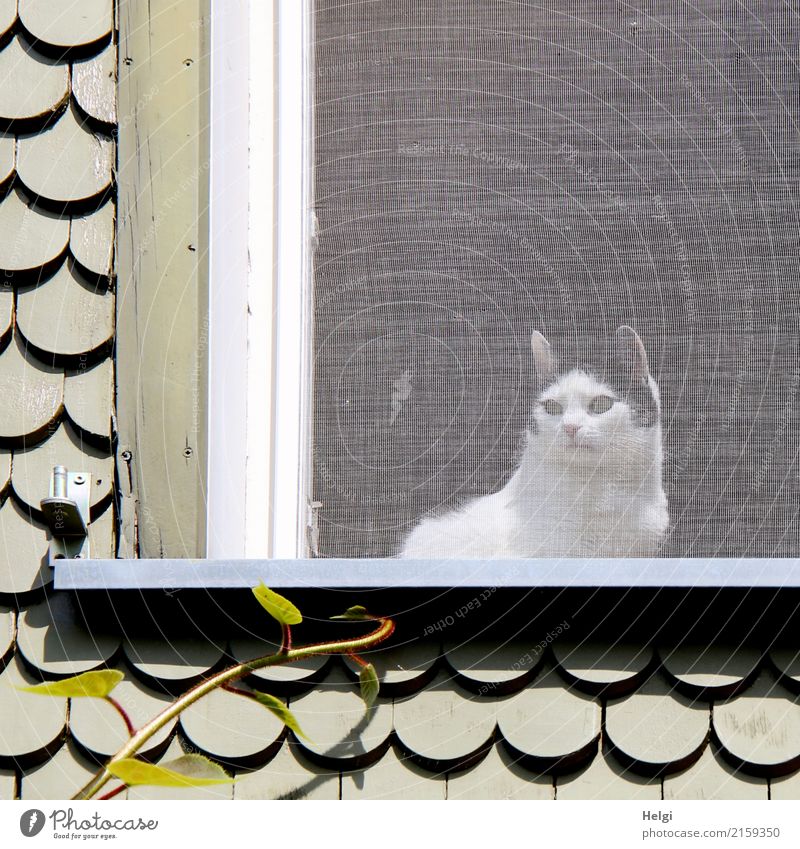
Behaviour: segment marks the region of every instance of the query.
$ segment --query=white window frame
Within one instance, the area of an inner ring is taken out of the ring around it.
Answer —
[[[224,4],[213,4],[211,25],[210,266],[208,337],[209,381],[207,519],[207,557],[211,559],[305,557],[309,483],[310,328],[311,144],[311,0],[229,0]]]

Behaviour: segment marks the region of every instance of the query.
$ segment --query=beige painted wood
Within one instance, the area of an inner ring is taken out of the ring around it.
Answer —
[[[71,699],[70,714],[70,731],[77,741],[89,751],[100,757],[106,757],[115,753],[128,738],[124,722],[118,712],[105,700],[89,698]],[[115,689],[113,695],[126,711],[135,727],[140,728],[173,701],[171,697],[145,687],[126,673],[126,677]],[[142,753],[152,755],[161,750],[175,727],[176,720],[172,720],[143,746]]]
[[[777,801],[790,801],[797,802],[800,798],[800,772],[796,772],[788,776],[770,779],[770,799]]]
[[[290,707],[304,732],[310,739],[302,739],[298,741],[304,751],[311,754],[317,762],[329,767],[355,768],[372,762],[387,741],[392,729],[392,705],[380,697],[373,708],[367,712],[354,684],[345,678],[342,672],[334,669],[323,684],[319,685],[311,692],[290,700]]]
[[[109,505],[99,517],[93,518],[89,528],[89,535],[92,557],[98,559],[113,559],[116,555],[116,541],[115,534],[116,526],[113,507]]]
[[[15,689],[38,683],[23,667],[19,658],[15,657],[0,675],[0,716],[4,717],[0,725],[0,757],[38,758],[55,749],[64,731],[66,720],[66,700],[61,698],[47,698]]]
[[[298,746],[291,744],[286,740],[275,757],[264,766],[251,772],[244,772],[237,774],[237,781],[233,788],[234,800],[339,800],[339,771],[325,769],[314,764],[303,756]]]
[[[70,92],[69,67],[66,63],[49,59],[24,46],[16,36],[0,53],[0,77],[3,81],[0,91],[0,117],[12,120],[45,116],[56,110],[66,102]]]
[[[718,691],[725,694],[735,689],[746,677],[750,675],[760,662],[761,652],[748,645],[721,645],[716,643],[712,646],[686,645],[659,649],[659,653],[664,667],[672,676],[684,683],[699,690]]]
[[[11,470],[11,453],[8,449],[0,448],[0,496],[4,495],[7,488],[10,482]]]
[[[0,438],[11,440],[44,431],[56,418],[62,410],[64,377],[62,370],[46,366],[24,351],[22,342],[17,336],[0,356],[0,395],[4,400],[0,413]]]
[[[16,798],[16,775],[13,770],[5,769],[0,769],[0,801],[10,801]]]
[[[114,298],[112,293],[85,283],[70,262],[63,264],[54,277],[41,285],[20,289],[18,293],[16,318],[19,330],[28,341],[41,350],[54,354],[76,356],[96,349],[109,341],[113,333]]]
[[[470,694],[457,685],[450,674],[439,673],[432,683],[415,695],[395,701],[394,722],[397,735],[407,748],[429,760],[448,762],[465,760],[486,745],[494,732],[497,700]]]
[[[554,785],[552,776],[533,773],[519,764],[506,750],[501,744],[496,744],[482,761],[468,770],[455,772],[448,775],[448,800],[485,800],[506,799],[529,800],[552,800],[554,796]]]
[[[23,773],[21,785],[21,798],[27,800],[64,800],[69,798],[87,783],[97,770],[97,766],[93,764],[79,752],[72,742],[68,740],[67,744],[61,747],[55,755],[42,765]]]
[[[23,271],[37,269],[61,255],[69,242],[69,220],[40,209],[30,208],[18,190],[12,190],[0,205],[0,232],[4,236],[0,241],[0,268],[6,271]]]
[[[97,55],[87,60],[73,62],[72,70],[72,92],[81,109],[89,115],[106,124],[116,124],[116,74],[117,62],[115,46],[111,42],[106,49]]]
[[[90,504],[94,508],[110,498],[113,484],[113,463],[108,453],[81,441],[69,424],[61,424],[50,438],[30,449],[21,449],[14,452],[12,483],[14,491],[23,502],[32,508],[39,510],[41,499],[48,496],[53,466],[60,464],[73,471],[82,471],[92,474]]]
[[[113,362],[110,357],[103,360],[97,365],[67,372],[64,387],[64,402],[69,418],[85,432],[106,439],[111,439],[111,416],[113,409]]]
[[[695,799],[700,800],[759,800],[766,801],[768,797],[767,779],[750,776],[730,766],[709,746],[704,751],[699,761],[685,771],[664,777],[663,791],[665,800]]]
[[[653,677],[634,693],[624,698],[609,701],[606,711],[606,729],[609,739],[628,757],[651,767],[663,767],[678,764],[699,756],[709,733],[709,708],[707,704],[694,702],[681,695],[659,677]]]
[[[0,35],[4,35],[11,27],[15,23],[17,15],[17,0],[0,0]]]
[[[125,795],[117,798],[126,798],[132,801],[155,801],[164,800],[187,801],[191,800],[208,801],[231,801],[233,794],[233,783],[194,788],[190,787],[184,788],[141,786],[131,788],[126,791]],[[187,754],[176,737],[170,744],[166,752],[158,759],[158,763],[165,765],[170,761]],[[233,844],[229,838],[228,843]]]
[[[610,687],[618,691],[624,690],[626,685],[634,687],[653,658],[653,652],[649,646],[623,643],[603,643],[596,641],[570,642],[559,640],[553,646],[554,655],[558,664],[568,676],[595,689]]]
[[[12,648],[15,631],[16,621],[16,615],[14,610],[0,606],[0,661],[4,658],[8,652]]]
[[[423,639],[399,645],[394,645],[366,653],[362,656],[374,663],[382,686],[405,694],[405,690],[414,689],[413,684],[422,681],[433,665],[440,654],[439,642]],[[358,676],[360,669],[357,663],[348,658],[343,659],[353,675]]]
[[[61,3],[55,8],[52,0],[18,0],[20,18],[25,27],[33,36],[54,46],[67,47],[87,45],[108,36],[111,30],[113,19],[113,4],[107,0],[67,0]]]
[[[463,642],[446,644],[444,648],[444,653],[451,668],[460,676],[485,687],[486,693],[490,694],[503,685],[516,680],[541,665],[543,653],[536,640],[526,644],[520,641],[504,642],[481,640],[467,640]]]
[[[188,634],[178,638],[163,639],[145,638],[131,638],[124,643],[124,652],[131,666],[145,677],[172,683],[189,683],[204,675],[219,662],[223,654],[223,648],[198,634],[192,635]]]
[[[771,671],[765,670],[751,686],[740,696],[730,701],[714,705],[713,712],[714,729],[720,742],[731,754],[745,762],[769,769],[800,759],[800,707],[795,696],[779,683]]]
[[[258,670],[252,674],[252,678],[268,682],[297,682],[323,675],[322,669],[331,663],[330,657],[320,656],[306,658],[289,664]],[[242,637],[231,640],[230,647],[232,656],[239,662],[244,662],[268,654],[278,653],[279,645],[270,641],[246,637]]]
[[[205,466],[206,360],[204,318],[207,314],[207,260],[208,104],[207,29],[201,22],[209,0],[121,0],[119,7],[120,53],[119,110],[119,227],[117,251],[119,273],[117,370],[120,479],[134,483],[123,487],[121,556],[174,557],[202,557],[205,550],[205,508],[202,479]]]
[[[99,668],[109,661],[121,642],[117,636],[89,630],[80,620],[80,615],[71,596],[63,594],[54,594],[45,601],[29,608],[20,614],[17,641],[17,648],[28,663],[44,672],[49,676],[68,676]]]
[[[212,757],[249,762],[263,761],[265,754],[277,747],[285,726],[274,714],[252,699],[221,690],[215,690],[187,709],[181,716],[179,721],[189,743]]]
[[[661,780],[644,778],[625,769],[610,756],[599,753],[589,765],[578,772],[556,777],[556,800],[627,800],[656,801],[662,798]]]
[[[47,558],[49,546],[46,528],[38,522],[32,522],[28,514],[23,512],[12,498],[7,498],[0,509],[0,593],[9,594],[22,593],[45,586],[51,579],[51,570],[47,562]]]
[[[19,138],[17,152],[17,173],[24,185],[36,195],[58,202],[85,201],[96,197],[109,187],[114,163],[114,144],[111,138],[92,133],[82,125],[74,106],[70,106],[54,125],[39,133]]]
[[[12,175],[15,167],[15,156],[16,144],[14,135],[0,132],[0,184],[4,184]]]
[[[342,774],[342,800],[429,800],[442,801],[446,799],[447,787],[444,775],[435,775],[419,767],[406,757],[390,747],[380,760],[367,769]]]
[[[113,202],[109,201],[96,211],[81,217],[74,217],[71,222],[70,249],[73,256],[82,267],[99,276],[110,276],[113,268],[113,249],[116,208]]]
[[[520,752],[539,758],[550,760],[565,758],[586,760],[595,751],[601,728],[601,709],[597,700],[569,688],[554,671],[548,670],[517,694],[504,701],[498,708],[497,717],[499,731],[508,743]]]

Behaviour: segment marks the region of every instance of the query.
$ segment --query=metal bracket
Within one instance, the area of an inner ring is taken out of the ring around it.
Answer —
[[[50,552],[50,562],[61,559],[90,559],[88,528],[90,520],[91,475],[85,472],[70,472],[63,466],[54,466],[50,489],[50,497],[42,500],[40,505],[51,533]]]

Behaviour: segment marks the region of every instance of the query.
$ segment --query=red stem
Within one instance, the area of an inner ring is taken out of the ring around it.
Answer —
[[[280,649],[280,654],[286,654],[291,650],[292,646],[291,630],[289,625],[281,623],[282,633],[282,643]]]
[[[107,800],[111,799],[126,789],[127,789],[127,784],[121,784],[120,786],[99,797],[98,796],[98,800]]]
[[[125,709],[113,698],[107,695],[103,698],[108,702],[116,709],[124,721],[128,732],[131,737],[136,733],[136,731]]]

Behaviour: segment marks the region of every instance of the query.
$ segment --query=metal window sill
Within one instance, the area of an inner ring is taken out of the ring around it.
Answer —
[[[110,590],[239,589],[252,587],[262,580],[272,588],[371,588],[668,588],[800,588],[800,558],[684,558],[464,560],[320,559],[284,560],[254,559],[232,560],[178,559],[105,560],[53,560],[56,590]]]

